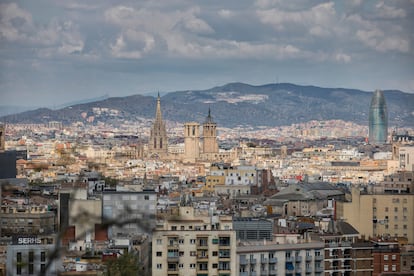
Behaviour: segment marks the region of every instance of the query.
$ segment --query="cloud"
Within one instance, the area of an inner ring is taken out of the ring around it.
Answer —
[[[21,8],[15,3],[11,3],[9,4],[0,4],[0,37],[7,42],[16,42],[25,47],[29,45],[34,47],[35,51],[43,57],[49,57],[58,54],[62,55],[69,54],[78,53],[82,51],[84,43],[77,26],[71,21],[59,21],[53,17],[46,25],[38,25],[34,22],[31,14],[27,11]]]
[[[155,42],[154,37],[147,33],[143,32],[136,31],[131,29],[128,29],[122,34],[118,37],[115,43],[110,46],[113,56],[119,58],[128,58],[139,59],[145,54],[151,51],[154,47]]]
[[[18,7],[16,3],[12,3],[8,4],[0,4],[0,36],[2,40],[11,41],[11,42],[20,41],[25,41],[28,37],[33,29],[32,17],[30,13]]]
[[[335,58],[335,60],[341,63],[349,63],[351,60],[351,56],[348,55],[344,53],[337,53],[334,58]]]
[[[327,2],[313,7],[309,10],[297,11],[286,11],[279,9],[275,8],[271,9],[259,9],[257,13],[260,19],[264,24],[268,24],[277,30],[283,30],[291,28],[291,24],[299,25],[312,30],[311,34],[319,35],[329,33],[332,26],[332,22],[334,22],[336,18],[336,13],[333,2]]]
[[[405,10],[391,6],[385,4],[384,1],[381,1],[375,6],[377,11],[377,16],[384,19],[391,19],[402,18],[406,17],[406,13]]]

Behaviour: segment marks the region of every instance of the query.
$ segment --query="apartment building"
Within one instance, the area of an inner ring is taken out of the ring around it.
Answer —
[[[124,191],[104,191],[102,194],[102,223],[109,224],[108,231],[108,236],[110,240],[118,237],[125,237],[142,233],[150,233],[155,225],[157,194],[153,191],[134,192]]]
[[[381,241],[376,243],[375,241],[372,253],[373,257],[373,276],[382,275],[382,273],[388,273],[392,272],[393,273],[400,272],[401,268],[400,251],[399,244],[396,242],[391,242]]]
[[[352,188],[352,202],[337,202],[336,209],[336,218],[345,220],[356,228],[360,234],[366,237],[375,237],[382,236],[401,237],[406,238],[409,244],[414,243],[414,194],[410,193],[368,193],[357,188]]]
[[[281,244],[277,242],[269,242],[267,241],[254,243],[250,242],[245,242],[237,246],[237,259],[238,275],[242,276],[259,275],[267,275],[271,276],[276,275],[323,275],[324,269],[324,242],[317,242],[285,244]]]
[[[174,276],[178,275],[193,276],[211,275],[232,276],[236,275],[236,234],[232,227],[232,219],[228,216],[210,216],[206,213],[196,212],[193,207],[180,207],[178,214],[170,217],[158,222],[152,236],[152,271],[153,275],[163,275]]]

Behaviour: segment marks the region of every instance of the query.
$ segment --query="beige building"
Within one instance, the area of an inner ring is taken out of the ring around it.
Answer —
[[[399,168],[402,170],[410,171],[414,171],[414,145],[410,145],[412,146],[407,146],[399,147],[398,154]]]
[[[187,276],[198,275],[237,275],[236,268],[236,233],[232,228],[232,220],[230,216],[210,216],[207,214],[198,213],[191,207],[180,207],[178,215],[173,216],[157,223],[156,228],[153,232],[152,241],[152,275],[183,275]]]
[[[337,202],[336,207],[336,215],[338,219],[344,219],[358,230],[359,233],[367,238],[370,237],[386,236],[397,237],[405,237],[410,244],[414,243],[414,194],[401,193],[397,194],[386,193],[378,194],[362,193],[359,188],[352,188],[352,202]]]
[[[187,122],[184,126],[184,142],[185,146],[184,157],[184,162],[194,162],[199,159],[200,155],[200,127],[199,123],[195,122]]]

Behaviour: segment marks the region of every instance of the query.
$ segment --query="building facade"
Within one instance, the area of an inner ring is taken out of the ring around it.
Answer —
[[[344,219],[356,228],[360,234],[366,237],[376,237],[385,236],[406,238],[409,244],[414,243],[414,194],[402,193],[384,193],[378,194],[363,192],[356,188],[352,188],[352,202],[336,202],[336,215],[338,219]]]
[[[7,247],[7,261],[6,265],[7,271],[7,276],[18,275],[58,275],[58,272],[62,269],[60,259],[61,258],[51,259],[51,254],[55,248],[55,244],[41,244],[41,241],[36,237],[19,237],[14,240],[12,244]]]
[[[102,195],[102,223],[108,224],[108,239],[123,238],[136,235],[143,233],[151,233],[151,231],[154,227],[155,223],[157,196],[155,192],[151,191],[135,192],[104,191]]]
[[[212,275],[233,276],[237,275],[236,270],[236,234],[232,227],[232,222],[231,217],[225,216],[213,216],[211,217],[206,214],[195,213],[193,207],[180,207],[179,214],[163,221],[158,222],[152,237],[152,275],[180,275],[191,276]]]
[[[242,276],[255,275],[267,275],[271,276],[282,275],[323,275],[324,269],[324,257],[323,253],[324,249],[324,244],[321,242],[313,242],[309,243],[285,244],[270,243],[256,244],[247,243],[237,246],[237,259],[238,275]]]

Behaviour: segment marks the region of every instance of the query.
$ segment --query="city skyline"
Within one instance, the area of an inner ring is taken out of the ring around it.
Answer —
[[[117,96],[194,89],[205,89],[231,82],[241,81],[255,85],[281,82],[328,87],[354,88],[368,91],[394,89],[410,92],[414,92],[414,75],[411,26],[414,7],[413,1],[383,1],[377,2],[349,1],[275,1],[270,0],[217,2],[187,1],[180,0],[163,3],[134,1],[73,1],[66,3],[43,0],[35,3],[2,1],[0,12],[0,40],[1,44],[0,79],[0,101],[2,105],[43,106],[51,107],[78,100],[100,97],[104,95]]]

